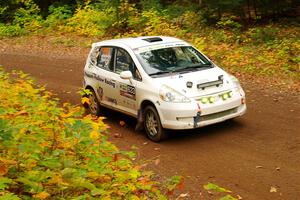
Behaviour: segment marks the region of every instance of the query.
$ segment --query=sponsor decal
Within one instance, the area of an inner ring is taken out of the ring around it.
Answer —
[[[104,82],[114,88],[116,88],[116,82],[114,80],[110,80],[105,78]]]
[[[88,78],[93,78],[94,77],[92,73],[84,72],[85,76],[90,77]]]
[[[115,80],[111,80],[111,79],[104,78],[95,73],[91,73],[85,72],[85,75],[90,78],[93,78],[110,86],[114,88],[116,88],[116,84]]]
[[[126,97],[130,99],[136,100],[136,91],[135,87],[130,85],[124,84],[120,84],[120,95]]]
[[[113,98],[105,96],[105,100],[116,105],[117,105],[117,100]]]
[[[183,43],[172,43],[170,44],[163,44],[150,46],[138,48],[134,49],[134,52],[137,53],[143,53],[149,51],[160,49],[172,47],[185,46],[187,45]]]

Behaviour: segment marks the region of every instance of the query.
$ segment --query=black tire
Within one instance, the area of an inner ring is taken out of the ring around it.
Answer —
[[[166,138],[167,137],[167,133],[166,132],[163,128],[157,111],[153,106],[147,106],[144,110],[143,117],[144,115],[144,128],[149,139],[155,142],[158,142]]]
[[[100,116],[100,104],[96,95],[94,91],[90,89],[91,93],[92,94],[88,95],[89,101],[89,105],[88,103],[87,108],[89,112],[92,116]]]

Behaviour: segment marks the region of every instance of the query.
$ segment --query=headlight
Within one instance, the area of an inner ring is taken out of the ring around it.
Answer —
[[[240,82],[239,81],[235,76],[231,75],[230,74],[230,79],[231,79],[235,87],[240,87]]]
[[[245,93],[241,86],[239,81],[235,76],[231,75],[230,76],[230,77],[233,83],[235,89],[233,89],[241,95],[241,96],[245,96]]]
[[[161,99],[167,102],[180,103],[186,103],[190,102],[190,99],[181,94],[175,90],[165,85],[163,85],[160,90],[159,94]]]

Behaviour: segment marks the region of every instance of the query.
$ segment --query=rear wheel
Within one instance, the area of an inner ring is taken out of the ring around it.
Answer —
[[[158,142],[166,138],[167,137],[167,133],[166,132],[163,128],[161,124],[159,116],[156,110],[153,106],[147,106],[144,111],[144,127],[147,135],[149,139],[155,142]]]
[[[89,104],[87,106],[89,111],[91,115],[95,116],[99,116],[100,114],[100,104],[94,91],[93,90],[89,90],[91,91],[91,94],[88,95],[89,100]]]

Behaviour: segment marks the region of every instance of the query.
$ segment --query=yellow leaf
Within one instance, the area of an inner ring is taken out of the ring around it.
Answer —
[[[88,172],[87,175],[87,177],[91,178],[95,178],[99,177],[99,173],[95,172]]]
[[[85,97],[82,97],[81,100],[82,104],[88,104],[89,106],[90,102],[89,98]]]
[[[7,167],[4,165],[0,165],[0,174],[1,176],[5,175],[8,171]]]
[[[15,112],[15,116],[22,115],[27,115],[28,114],[27,111],[23,110],[20,111],[16,113]]]
[[[44,191],[42,192],[41,192],[35,195],[33,195],[34,198],[41,199],[45,199],[49,197],[50,195],[50,194]]]
[[[98,139],[99,135],[99,133],[95,131],[92,131],[90,134],[90,138],[96,140]]]
[[[1,158],[0,156],[0,161],[7,165],[14,165],[18,163],[14,160],[10,160],[5,158]]]
[[[276,187],[272,186],[271,185],[270,192],[272,193],[277,192],[277,191]]]

